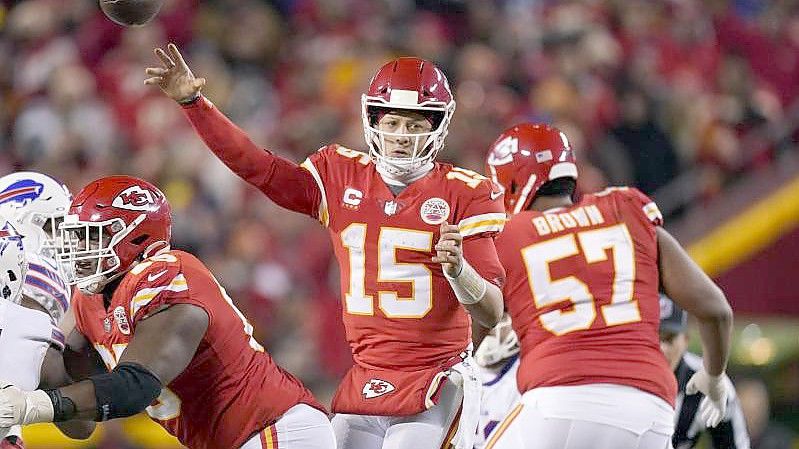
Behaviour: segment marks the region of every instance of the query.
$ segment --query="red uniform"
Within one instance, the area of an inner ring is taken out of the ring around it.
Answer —
[[[102,296],[78,293],[74,303],[77,328],[93,345],[110,370],[116,365],[126,347],[135,334],[137,324],[146,317],[172,304],[190,304],[202,308],[209,315],[209,325],[193,359],[183,372],[163,389],[156,403],[147,408],[148,415],[189,448],[238,448],[252,436],[272,424],[294,405],[304,403],[323,410],[311,394],[298,380],[278,366],[251,335],[252,328],[205,266],[193,255],[180,251],[172,251],[151,258],[135,266],[123,279],[113,296],[108,309],[104,308]]]
[[[493,238],[503,227],[505,219],[503,205],[490,180],[470,171],[439,163],[424,177],[412,183],[396,196],[389,189],[366,154],[335,145],[327,146],[309,157],[300,167],[257,147],[240,130],[203,98],[185,110],[196,130],[212,151],[240,176],[266,194],[279,205],[317,218],[329,231],[340,267],[344,325],[356,364],[345,377],[333,401],[333,412],[369,415],[407,416],[421,412],[435,402],[442,371],[462,360],[458,356],[470,344],[470,325],[468,316],[456,298],[438,263],[431,262],[442,222],[458,224],[464,238],[464,257],[484,278],[501,286],[505,274],[496,255]]]
[[[441,224],[446,221],[459,224],[463,235],[475,239],[483,234],[499,232],[505,219],[501,203],[495,199],[490,181],[475,173],[437,162],[430,174],[411,184],[395,198],[366,154],[336,146],[330,146],[310,156],[302,165],[316,177],[324,194],[318,217],[328,228],[341,269],[341,285],[344,308],[343,320],[356,365],[345,378],[334,400],[334,410],[344,413],[371,414],[413,414],[424,410],[424,400],[433,379],[448,363],[459,362],[458,355],[470,344],[470,319],[455,296],[438,263],[431,263]],[[490,237],[474,248],[465,243],[466,257],[485,278],[499,280],[504,277],[502,267],[486,258],[492,252],[480,251],[481,245],[493,243]],[[369,389],[396,388],[384,396]],[[388,383],[369,383],[374,379]]]
[[[588,195],[575,205],[545,212],[525,211],[514,216],[497,239],[497,249],[507,273],[504,297],[521,345],[521,365],[518,372],[518,385],[522,393],[537,387],[606,383],[630,386],[658,396],[673,406],[676,395],[676,382],[660,350],[658,338],[659,312],[658,292],[659,278],[656,227],[661,225],[662,218],[655,204],[638,190],[630,188],[612,188],[598,194]]]

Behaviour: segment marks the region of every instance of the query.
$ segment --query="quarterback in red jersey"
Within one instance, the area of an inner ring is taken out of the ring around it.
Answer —
[[[564,134],[548,125],[521,124],[505,131],[493,145],[487,157],[488,171],[505,190],[505,206],[512,217],[495,243],[507,274],[504,296],[521,348],[517,381],[523,399],[492,434],[486,448],[632,449],[669,448],[674,424],[675,379],[659,349],[659,292],[660,287],[699,319],[706,366],[690,382],[708,396],[701,412],[712,426],[723,416],[727,391],[723,379],[728,355],[732,313],[722,292],[690,259],[678,243],[661,227],[662,217],[655,203],[634,188],[610,188],[598,194],[586,195],[576,204],[572,200],[577,177],[574,152]]]
[[[503,271],[492,240],[506,220],[499,192],[490,180],[471,171],[434,161],[436,154],[442,149],[455,105],[446,77],[433,63],[417,58],[399,58],[384,65],[373,78],[362,100],[362,117],[369,154],[334,145],[327,145],[298,165],[258,147],[199,93],[206,80],[195,78],[175,46],[170,43],[166,52],[156,49],[163,66],[146,69],[148,84],[157,85],[171,98],[183,104],[186,115],[205,143],[226,165],[281,206],[315,217],[328,229],[340,267],[344,325],[355,363],[340,385],[333,401],[333,423],[340,449],[442,448],[453,442],[458,448],[471,449],[479,413],[479,383],[470,354],[470,316],[489,329],[501,319]]]
[[[295,378],[277,366],[252,335],[252,328],[208,269],[192,254],[170,249],[171,224],[170,207],[162,192],[146,181],[128,176],[111,176],[91,182],[74,199],[69,213],[60,226],[63,247],[58,257],[66,267],[68,283],[79,286],[64,322],[67,346],[76,351],[90,344],[104,360],[109,372],[54,390],[24,391],[10,385],[0,391],[0,427],[39,422],[62,422],[72,419],[103,421],[128,416],[144,411],[189,448],[296,449],[333,449],[335,444],[331,423],[311,393]]]

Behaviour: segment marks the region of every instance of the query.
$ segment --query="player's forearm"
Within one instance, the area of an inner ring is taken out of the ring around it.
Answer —
[[[96,395],[94,385],[91,381],[86,380],[62,387],[58,389],[62,397],[68,398],[74,406],[74,411],[64,410],[69,415],[64,417],[70,420],[94,420],[97,414]],[[53,420],[57,422],[61,421],[57,413]]]
[[[247,182],[260,190],[282,207],[298,212],[314,216],[321,197],[321,193],[311,174],[295,163],[282,158],[255,145],[243,131],[223,114],[206,98],[200,97],[197,101],[184,107],[185,113],[197,133],[214,154],[229,168]]]
[[[457,299],[467,310],[476,322],[487,328],[493,328],[501,319],[503,312],[503,302],[501,290],[495,285],[485,279],[464,259],[459,272],[456,276],[452,277],[444,271],[445,276],[450,284]]]
[[[259,188],[266,183],[271,175],[273,155],[255,145],[246,134],[246,133],[231,121],[208,100],[204,97],[200,97],[197,101],[183,107],[184,112],[197,133],[213,153],[228,167],[247,182]]]
[[[473,304],[464,304],[464,306],[479,326],[491,329],[499,322],[503,314],[503,299],[501,290],[493,284],[484,280],[486,284],[486,290],[481,300]]]
[[[699,328],[700,336],[703,348],[703,357],[705,369],[709,374],[716,376],[724,372],[728,361],[732,327],[732,311],[728,313],[720,314],[715,316],[699,319]]]

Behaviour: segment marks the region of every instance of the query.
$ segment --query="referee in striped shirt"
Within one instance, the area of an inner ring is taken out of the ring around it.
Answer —
[[[726,416],[716,428],[706,428],[703,420],[698,417],[698,410],[703,395],[699,393],[692,395],[685,395],[686,384],[693,374],[702,368],[702,358],[687,351],[688,336],[686,332],[687,322],[687,313],[662,294],[660,300],[660,346],[675,375],[678,385],[678,393],[676,401],[676,423],[672,442],[675,449],[685,449],[694,448],[703,432],[708,432],[711,442],[711,447],[715,449],[750,449],[750,442],[741,408],[733,389],[728,401]]]

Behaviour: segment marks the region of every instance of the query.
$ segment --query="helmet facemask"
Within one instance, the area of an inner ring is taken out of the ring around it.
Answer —
[[[31,224],[32,234],[26,234],[25,237],[34,242],[33,250],[39,254],[48,258],[55,259],[61,245],[60,240],[59,226],[63,222],[66,212],[60,212],[49,214],[32,213],[28,219]]]
[[[362,101],[362,115],[365,138],[370,151],[370,156],[375,163],[378,171],[400,181],[416,177],[426,172],[439,152],[443,147],[448,131],[448,126],[455,108],[454,102],[447,104],[436,102],[430,102],[412,107],[399,107],[386,102],[380,98],[363,96]],[[408,111],[417,113],[426,117],[432,123],[432,129],[427,132],[412,133],[402,132],[392,132],[379,129],[378,124],[381,113],[386,114],[395,111]],[[411,141],[410,156],[393,157],[386,154],[387,139],[395,139],[407,136]]]
[[[131,233],[146,218],[146,214],[141,214],[127,226],[122,218],[113,218],[105,221],[97,222],[79,221],[77,215],[67,215],[64,221],[60,226],[60,249],[57,255],[58,260],[65,274],[66,280],[70,285],[77,285],[80,290],[88,294],[95,294],[100,293],[107,283],[124,274],[127,267],[123,267],[122,262],[116,251],[116,245]]]

